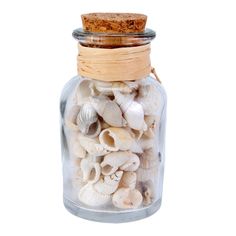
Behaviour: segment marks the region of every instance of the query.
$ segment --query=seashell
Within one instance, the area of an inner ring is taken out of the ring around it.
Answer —
[[[145,206],[151,204],[155,198],[155,193],[154,188],[155,190],[153,182],[149,180],[150,181],[142,182],[138,182],[137,187],[137,188],[141,193],[143,197],[143,203]]]
[[[97,97],[91,97],[90,100],[91,103],[94,108],[97,112],[103,119],[106,123],[112,126],[117,127],[121,127],[125,126],[126,122],[122,116],[122,113],[119,106],[116,103],[116,102],[110,100],[108,97],[104,96],[99,96]]]
[[[82,172],[80,168],[78,168],[73,175],[71,184],[72,182],[72,187],[77,190],[81,189],[85,184],[83,180],[83,176]]]
[[[105,155],[109,153],[99,142],[98,138],[93,138],[87,137],[81,134],[81,133],[78,135],[78,139],[80,144],[90,155],[95,156],[101,156]]]
[[[102,170],[102,174],[105,175],[110,175],[114,173],[119,169],[125,171],[136,171],[138,168],[140,164],[140,161],[138,156],[137,155],[127,151],[120,151],[118,152],[113,152],[105,156],[104,159],[101,164]]]
[[[86,154],[86,150],[82,147],[78,139],[78,133],[76,132],[69,132],[69,134],[67,136],[68,145],[70,156],[72,159],[77,158],[85,158]]]
[[[107,204],[111,201],[111,195],[103,194],[98,192],[94,189],[94,185],[90,183],[88,183],[80,189],[78,196],[79,200],[83,203],[90,206],[94,207],[101,206]]]
[[[156,128],[158,123],[159,123],[160,119],[160,118],[159,116],[149,115],[148,116],[146,115],[145,114],[144,119],[146,123],[149,128]]]
[[[101,132],[99,136],[99,140],[101,144],[106,149],[110,151],[127,150],[129,149],[134,141],[129,132],[124,128],[121,128],[112,127],[105,129]]]
[[[124,172],[124,173],[120,182],[119,187],[129,188],[131,189],[135,189],[137,178],[137,176],[135,172],[133,172],[127,171],[129,172]]]
[[[136,130],[145,130],[148,128],[147,127],[144,120],[144,113],[142,105],[141,106],[138,102],[134,101],[134,98],[136,94],[131,94],[125,95],[117,91],[114,91],[115,100],[120,107],[128,124],[129,127]]]
[[[101,168],[99,163],[89,161],[88,159],[82,159],[80,166],[81,170],[83,174],[83,181],[85,182],[96,183],[99,179],[101,172]]]
[[[143,137],[138,141],[138,143],[142,149],[142,150],[146,150],[154,147],[154,140],[153,138]]]
[[[154,138],[155,136],[155,131],[159,122],[160,119],[159,116],[145,116],[144,118],[146,123],[148,127],[149,128],[145,131],[144,132],[143,134],[148,138]]]
[[[119,91],[125,93],[130,93],[132,92],[132,88],[125,83],[121,82],[110,82],[94,81],[96,90],[103,94],[104,95],[108,96],[112,96],[114,91]]]
[[[80,110],[80,107],[76,105],[73,105],[65,114],[65,122],[66,128],[67,126],[70,130],[77,131],[79,130],[79,128],[76,122],[77,117]]]
[[[109,176],[102,176],[98,182],[94,184],[94,189],[98,192],[104,194],[110,194],[114,193],[117,189],[119,185],[119,183],[122,177],[123,173],[123,171],[116,171],[115,173]]]
[[[159,161],[158,154],[155,154],[153,149],[149,149],[144,152],[144,153],[140,155],[140,165],[136,173],[137,173],[137,177],[138,181],[140,181],[144,182],[150,180],[154,180],[156,175],[157,175],[159,166]]]
[[[88,102],[90,97],[95,95],[94,85],[93,81],[88,79],[84,79],[78,84],[76,94],[77,100],[77,104],[80,105],[84,104],[84,103]]]
[[[90,103],[86,103],[82,105],[76,121],[78,125],[80,131],[84,134],[92,138],[92,137],[97,137],[101,130],[101,125],[99,119],[98,121],[98,116],[95,109],[93,107]]]
[[[139,154],[143,153],[143,150],[140,144],[135,140],[131,146],[129,150],[134,153],[138,153]]]
[[[133,90],[137,90],[139,87],[139,83],[136,81],[124,81],[125,84],[129,86],[128,87],[132,89]]]
[[[138,208],[142,203],[143,198],[141,193],[136,189],[124,188],[119,188],[113,195],[112,199],[112,203],[117,207],[123,209],[129,209]]]
[[[102,130],[110,127],[111,126],[106,123],[107,122],[102,121],[101,124],[101,128]]]
[[[137,98],[136,99],[137,102],[142,105],[144,112],[145,115],[153,115],[160,114],[163,104],[163,98],[157,87],[150,83],[146,81],[142,81],[139,88],[139,93]]]

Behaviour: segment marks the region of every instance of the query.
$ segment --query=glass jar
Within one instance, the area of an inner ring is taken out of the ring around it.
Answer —
[[[105,222],[123,222],[137,220],[149,216],[158,210],[161,204],[165,153],[164,152],[166,109],[166,97],[164,89],[158,80],[148,75],[142,78],[132,79],[129,69],[131,64],[127,65],[127,73],[123,73],[119,78],[112,81],[103,81],[96,78],[98,71],[93,72],[92,77],[81,75],[83,68],[79,70],[79,74],[68,82],[63,89],[60,102],[61,122],[62,154],[63,169],[64,203],[65,207],[73,214],[86,219]],[[104,63],[96,53],[106,48],[105,57],[117,49],[132,49],[136,50],[146,45],[150,45],[151,40],[155,38],[155,32],[147,28],[143,33],[111,34],[86,32],[82,29],[76,29],[72,34],[79,42],[79,48],[86,49],[87,56],[101,64]],[[89,58],[84,58],[83,62],[78,58],[79,64],[90,62]],[[120,64],[120,58],[114,56],[113,60]],[[129,56],[133,57],[134,53]]]

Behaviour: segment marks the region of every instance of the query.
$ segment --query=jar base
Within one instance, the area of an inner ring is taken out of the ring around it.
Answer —
[[[74,215],[84,219],[100,222],[109,223],[121,223],[139,220],[150,216],[156,212],[160,208],[161,204],[161,199],[158,200],[149,206],[138,209],[130,210],[119,211],[115,212],[103,211],[92,210],[81,207],[80,207],[74,202],[65,197],[63,198],[64,202],[64,205],[67,210]]]

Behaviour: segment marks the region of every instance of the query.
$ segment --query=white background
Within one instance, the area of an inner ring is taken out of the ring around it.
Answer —
[[[128,1],[100,0],[96,1],[86,0],[50,0],[35,1],[31,0],[0,0],[0,132],[0,235],[125,235],[146,234],[157,235],[236,235],[236,229],[236,73],[236,13],[235,1],[225,0],[219,1],[202,0]],[[157,37],[152,44],[152,63],[156,68],[168,95],[168,115],[166,149],[166,163],[162,209],[151,217],[137,222],[116,225],[91,222],[75,217],[65,210],[62,203],[62,181],[60,155],[59,114],[59,98],[62,87],[76,72],[77,43],[71,36],[72,30],[81,26],[80,14],[94,11],[139,12],[149,15],[147,26],[157,31]]]

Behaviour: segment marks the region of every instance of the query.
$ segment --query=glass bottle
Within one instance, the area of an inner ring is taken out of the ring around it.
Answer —
[[[67,83],[62,91],[60,103],[63,175],[64,205],[71,213],[80,217],[92,220],[106,222],[123,222],[137,220],[149,216],[158,210],[161,204],[165,153],[164,149],[165,143],[166,95],[160,82],[150,75],[138,80],[107,81],[103,81],[90,78],[78,74]],[[107,53],[114,49],[136,47],[150,44],[151,40],[155,38],[155,32],[149,29],[141,33],[119,33],[113,34],[86,32],[82,29],[77,29],[72,33],[81,46],[93,49],[109,49]],[[96,59],[96,54],[91,56]],[[128,77],[124,73],[124,78]]]

